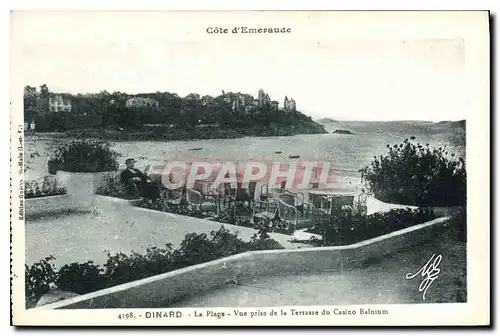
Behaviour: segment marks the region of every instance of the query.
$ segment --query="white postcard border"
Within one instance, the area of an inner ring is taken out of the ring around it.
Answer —
[[[466,61],[469,89],[469,115],[467,119],[468,203],[468,230],[467,263],[468,303],[459,304],[370,305],[366,308],[389,310],[389,315],[363,316],[323,316],[317,317],[288,315],[270,319],[261,318],[255,319],[228,317],[220,319],[215,318],[155,319],[139,321],[118,320],[118,314],[138,309],[108,310],[24,310],[24,220],[17,220],[20,209],[22,174],[18,173],[18,157],[24,144],[24,137],[17,132],[24,124],[22,116],[22,64],[16,61],[24,43],[30,43],[29,36],[35,41],[50,40],[57,37],[36,33],[24,35],[27,21],[18,12],[12,15],[11,84],[11,111],[12,255],[13,323],[20,325],[263,325],[483,325],[489,323],[490,235],[490,204],[489,200],[490,176],[490,144],[489,49],[488,16],[487,12],[406,12],[395,18],[390,12],[353,13],[320,13],[238,12],[230,16],[222,13],[191,13],[197,18],[188,24],[189,31],[179,30],[170,32],[173,39],[199,40],[236,39],[234,36],[207,36],[202,29],[214,21],[227,25],[243,21],[258,26],[265,22],[275,21],[292,27],[294,35],[267,37],[267,40],[286,38],[292,41],[302,41],[313,38],[319,40],[343,31],[339,27],[350,28],[349,34],[342,38],[387,38],[463,37],[466,44]],[[111,40],[118,37],[119,24],[106,33]],[[168,19],[186,23],[181,14],[177,13]],[[147,13],[130,13],[141,20],[148,21]],[[259,308],[263,311],[280,310],[284,307]],[[378,29],[365,29],[370,24],[375,25]],[[193,314],[194,309],[183,309],[187,313]],[[257,308],[238,309],[253,312]],[[226,308],[220,308],[220,312],[233,310]],[[161,309],[157,311],[182,310],[178,309]],[[441,21],[447,15],[446,25]],[[91,28],[83,34],[92,34]],[[56,38],[64,40],[65,34]],[[315,26],[306,24],[315,21]],[[303,307],[305,311],[313,307]]]

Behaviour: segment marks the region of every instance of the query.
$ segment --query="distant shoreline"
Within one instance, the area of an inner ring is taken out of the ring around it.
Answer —
[[[339,122],[334,129],[331,129],[327,123],[323,124],[311,123],[302,123],[298,125],[275,125],[247,128],[242,127],[236,128],[223,128],[215,126],[205,127],[195,127],[187,129],[163,127],[156,129],[128,131],[124,130],[98,129],[78,129],[61,132],[34,132],[26,131],[25,134],[28,138],[45,137],[54,139],[79,138],[94,138],[111,141],[188,141],[222,139],[236,139],[248,137],[259,137],[290,136],[306,134],[334,134],[335,129],[345,129],[356,134],[365,133],[358,127],[361,125],[395,125],[396,129],[387,128],[386,132],[393,132],[397,130],[398,123],[403,124],[412,124],[418,127],[424,127],[430,131],[439,132],[444,129],[460,129],[465,132],[465,121],[449,122],[399,122],[395,121],[383,122],[357,121],[359,122]],[[376,129],[379,133],[381,129]]]
[[[233,129],[211,128],[173,129],[169,129],[154,131],[130,131],[108,130],[89,129],[81,130],[73,130],[62,132],[25,132],[26,137],[33,137],[66,138],[95,138],[112,141],[169,141],[223,139],[233,139],[249,137],[291,136],[305,134],[327,134],[328,132],[322,127],[318,127],[314,125],[309,125],[305,127],[295,128],[278,126],[274,127],[264,127],[252,129],[238,128]]]
[[[466,120],[462,119],[456,120],[443,120],[439,121],[423,120],[412,120],[408,119],[400,120],[371,120],[341,119],[323,118],[318,119],[314,119],[314,121],[321,124],[330,123],[340,123],[338,124],[347,123],[384,123],[388,124],[395,123],[399,123],[422,124],[459,124],[461,123],[465,124]]]

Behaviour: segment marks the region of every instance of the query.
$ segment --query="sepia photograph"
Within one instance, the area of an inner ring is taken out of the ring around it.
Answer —
[[[183,325],[204,324],[251,325],[279,324],[384,325],[489,324],[489,12],[156,12],[14,11],[11,15],[13,61],[12,66],[11,146],[12,270],[13,322],[17,325]],[[434,315],[449,310],[450,314],[439,323]],[[460,318],[473,309],[479,313],[475,318]]]

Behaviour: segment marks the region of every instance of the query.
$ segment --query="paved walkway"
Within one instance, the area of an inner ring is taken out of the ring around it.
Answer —
[[[396,204],[392,204],[383,202],[373,197],[367,197],[367,213],[368,215],[373,214],[377,212],[387,212],[394,209],[405,209],[407,208],[416,209],[419,207],[413,206],[402,205]]]
[[[367,304],[459,302],[465,300],[466,296],[465,253],[465,244],[455,242],[452,238],[440,237],[438,241],[416,247],[408,251],[395,254],[378,263],[359,269],[329,272],[296,276],[262,278],[258,279],[246,279],[200,296],[190,298],[172,305],[172,307],[237,307],[250,306],[254,307],[300,305],[346,305]],[[442,255],[442,260],[439,266],[441,272],[436,280],[432,283],[427,291],[425,302],[422,298],[423,293],[419,291],[419,286],[423,278],[419,276],[412,279],[405,279],[406,273],[416,273],[424,266],[434,253]]]

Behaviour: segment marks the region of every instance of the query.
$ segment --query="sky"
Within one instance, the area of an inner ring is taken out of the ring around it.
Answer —
[[[143,39],[135,33],[128,37],[126,30],[118,41],[90,37],[74,40],[52,38],[42,43],[33,38],[25,40],[21,48],[22,52],[23,82],[27,85],[47,84],[51,91],[75,93],[117,91],[132,93],[166,91],[185,96],[190,93],[217,95],[224,91],[248,93],[256,96],[260,87],[282,106],[285,95],[296,99],[297,109],[314,118],[330,118],[338,120],[452,120],[465,119],[467,108],[464,69],[465,45],[463,39],[397,39],[381,41],[366,39],[329,39],[275,40],[271,42],[264,39],[243,40],[205,39],[175,40]]]

